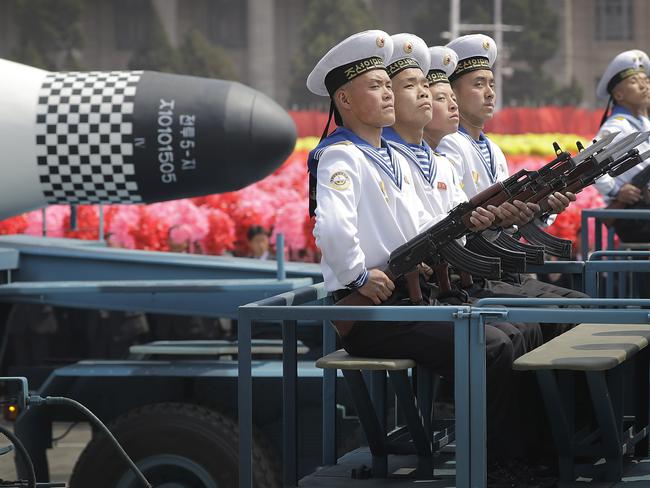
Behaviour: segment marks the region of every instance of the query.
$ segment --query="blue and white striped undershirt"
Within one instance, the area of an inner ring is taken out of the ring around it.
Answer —
[[[380,148],[376,148],[376,149],[381,155],[389,168],[392,168],[392,163],[386,147],[378,147]]]
[[[489,144],[488,140],[484,137],[480,137],[479,140],[475,141],[479,147],[484,158],[487,163],[488,161],[491,165],[492,163],[490,150],[488,144]]]
[[[418,159],[418,162],[423,171],[424,175],[430,175],[431,169],[431,162],[429,158],[429,155],[425,149],[420,145],[413,144],[409,144],[409,146]]]

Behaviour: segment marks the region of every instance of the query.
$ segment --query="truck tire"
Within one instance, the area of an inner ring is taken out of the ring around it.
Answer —
[[[196,488],[238,488],[238,429],[234,420],[208,408],[190,404],[163,403],[139,407],[119,417],[108,427],[125,450],[143,472],[153,487]],[[140,484],[105,435],[98,433],[93,437],[80,456],[71,475],[70,488],[140,488]],[[280,486],[277,464],[263,440],[256,436],[253,448],[253,486],[257,488],[275,488]]]

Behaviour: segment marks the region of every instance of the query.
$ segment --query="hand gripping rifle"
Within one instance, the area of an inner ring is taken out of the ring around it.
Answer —
[[[642,191],[643,196],[641,202],[647,205],[650,201],[650,195],[648,195],[648,185],[650,182],[650,165],[648,165],[634,176],[628,183]],[[605,208],[610,209],[622,209],[636,206],[638,204],[631,204],[633,205],[626,204],[618,200],[614,200]]]
[[[558,145],[554,144],[556,151],[556,158],[541,168],[535,171],[523,169],[506,179],[493,185],[476,196],[471,200],[481,202],[480,206],[485,207],[489,205],[499,206],[505,202],[515,200],[519,194],[527,188],[551,177],[566,170],[571,161],[570,154],[561,151]],[[496,241],[489,241],[480,235],[472,234],[467,240],[466,248],[480,254],[500,258],[503,271],[510,272],[524,272],[527,264],[543,264],[543,250],[538,246],[533,246],[519,242],[504,234],[497,237]],[[469,219],[470,215],[468,213],[464,218],[466,225],[470,225]]]
[[[522,170],[496,185],[502,185],[504,190],[484,201],[483,206],[491,205],[498,206],[507,201],[512,201],[524,198],[531,198],[551,181],[556,179],[574,166],[573,160],[568,152],[561,151],[558,144],[554,143],[556,158],[536,171]],[[544,249],[540,246],[536,246],[522,243],[503,232],[492,242],[479,235],[475,234],[468,238],[466,248],[481,254],[500,257],[503,270],[507,272],[524,272],[527,264],[543,264],[544,256]],[[484,191],[488,192],[493,188],[491,187]]]
[[[543,201],[556,191],[561,191],[566,185],[566,175],[583,161],[605,149],[618,133],[613,133],[594,143],[585,150],[580,143],[578,147],[582,150],[579,154],[568,160],[566,165],[560,171],[547,175],[525,189],[515,198],[524,202],[539,203]],[[517,237],[523,237],[531,244],[544,248],[545,252],[551,255],[566,258],[571,256],[572,241],[566,239],[562,239],[547,233],[533,223],[518,228]],[[554,143],[556,154],[560,148]]]
[[[470,218],[472,213],[476,208],[491,205],[497,206],[510,199],[514,199],[531,184],[542,179],[553,179],[558,172],[563,175],[572,164],[569,153],[560,153],[553,161],[536,171],[522,170],[503,181],[498,182],[476,195],[467,202],[461,203],[452,210],[447,217],[391,252],[387,265],[383,270],[393,282],[405,276],[410,300],[413,304],[421,303],[422,296],[419,284],[418,265],[423,262],[435,268],[444,260],[459,269],[480,277],[497,278],[501,276],[501,260],[497,257],[486,257],[464,248],[457,240],[472,233]],[[355,290],[335,304],[339,305],[372,305],[372,301]],[[352,323],[347,321],[337,321],[336,327],[343,336],[345,329],[351,327]]]
[[[637,173],[628,183],[641,190],[641,196],[640,200],[632,204],[626,204],[617,199],[612,200],[606,208],[611,209],[642,209],[647,210],[650,206],[650,190],[648,187],[650,180],[650,165],[648,165]],[[611,219],[603,219],[603,223],[613,228],[617,235],[624,241],[636,241],[640,236],[647,235],[648,225],[648,221],[640,222],[636,220],[624,219]]]
[[[525,264],[544,264],[544,247],[525,244],[505,233],[501,232],[494,241],[490,242],[480,235],[474,235],[468,239],[467,248],[480,253],[501,258],[503,270],[507,272],[525,272]],[[528,197],[533,196],[537,190],[545,185],[547,181],[551,181],[559,175],[574,166],[569,152],[562,152],[558,144],[554,143],[556,158],[536,171],[523,170],[504,181],[505,191],[486,202],[486,205],[493,205],[498,206],[507,201],[511,202],[523,198],[529,193]],[[517,256],[521,256],[518,260],[512,256],[513,251]],[[523,171],[524,177],[520,176]]]
[[[466,249],[456,241],[472,232],[466,223],[471,213],[485,201],[503,190],[503,184],[497,184],[471,199],[456,206],[445,218],[411,239],[391,252],[387,266],[381,270],[394,282],[403,277],[405,278],[410,301],[414,304],[422,303],[422,297],[419,280],[419,264],[425,263],[435,269],[444,269],[440,263],[447,262],[460,269],[482,277],[497,278],[501,276],[501,263],[499,258],[483,256]],[[335,303],[337,305],[358,306],[374,304],[370,299],[361,294],[357,289]],[[344,336],[352,325],[351,321],[337,321],[334,323],[340,335]],[[440,283],[441,288],[449,288],[448,276],[441,277],[447,283]]]
[[[640,154],[636,147],[648,138],[649,132],[630,134],[621,140],[593,153],[589,154],[586,150],[576,156],[578,163],[571,171],[562,178],[562,187],[557,190],[552,190],[541,197],[538,201],[541,209],[540,215],[544,216],[549,214],[550,207],[546,198],[553,191],[571,192],[577,194],[587,187],[595,183],[597,179],[606,174],[614,177],[632,168],[650,156],[650,151]],[[543,231],[533,222],[519,228],[520,234],[530,242],[537,244],[551,236]],[[562,251],[561,257],[570,257],[571,253],[570,240],[559,240],[569,242]],[[617,134],[610,134],[594,145],[599,144],[606,139],[613,139]]]

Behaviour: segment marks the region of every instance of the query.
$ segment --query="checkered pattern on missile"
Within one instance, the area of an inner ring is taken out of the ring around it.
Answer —
[[[125,72],[115,71],[111,72],[60,72],[48,74],[39,92],[36,127],[36,140],[38,172],[42,189],[48,203],[134,203],[142,201],[138,191],[133,158],[133,116],[136,88],[142,71]]]

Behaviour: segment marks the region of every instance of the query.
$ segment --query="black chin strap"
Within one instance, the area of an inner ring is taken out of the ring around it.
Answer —
[[[320,138],[319,143],[328,135],[330,123],[333,115],[334,113],[334,103],[332,99],[330,102],[329,112],[327,122],[324,130]]]
[[[605,110],[601,119],[599,127],[603,127],[602,126],[608,118],[609,116],[610,109],[613,101],[612,97],[610,94]]]
[[[315,174],[309,173],[309,217],[315,217],[316,201],[316,193],[317,179]],[[333,100],[331,100],[327,122],[324,130],[320,138],[319,143],[327,136],[329,132],[329,128],[332,117],[334,113],[335,108]]]

